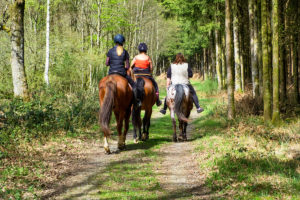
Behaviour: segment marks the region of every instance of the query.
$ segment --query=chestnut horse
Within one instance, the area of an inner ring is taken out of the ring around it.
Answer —
[[[123,77],[114,73],[113,75],[109,75],[105,77],[100,81],[99,86],[100,111],[99,122],[102,130],[104,134],[104,148],[107,154],[109,154],[110,150],[108,142],[108,137],[110,136],[110,132],[109,125],[112,113],[113,110],[114,112],[117,124],[117,129],[119,138],[118,139],[118,149],[123,150],[125,147],[125,141],[129,126],[129,121],[131,112],[131,108],[133,96],[131,87],[128,85],[128,81]],[[123,122],[125,119],[125,127],[122,133]]]
[[[138,139],[141,140],[145,141],[145,140],[149,139],[149,133],[150,121],[152,113],[152,107],[155,103],[157,99],[156,93],[152,81],[145,77],[141,76],[136,76],[136,85],[138,93],[139,94],[144,94],[141,98],[142,102],[142,106],[141,107],[133,106],[132,121],[134,128],[134,135],[133,133],[134,142],[137,143],[137,137],[136,131],[138,130],[139,132],[139,137]],[[141,118],[141,110],[145,110],[145,114],[143,120],[143,134],[141,134],[141,125],[142,127]]]
[[[192,97],[190,94],[189,88],[187,85],[181,84],[177,84],[175,85],[171,85],[168,89],[166,100],[169,108],[172,121],[174,134],[173,135],[173,141],[177,143],[177,140],[187,141],[186,130],[188,123],[188,118],[193,107],[193,102]],[[175,115],[176,113],[179,123],[180,134],[178,138],[177,139],[176,130],[176,122]]]

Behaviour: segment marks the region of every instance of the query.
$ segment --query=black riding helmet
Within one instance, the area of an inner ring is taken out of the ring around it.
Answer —
[[[123,35],[119,34],[117,34],[114,38],[114,42],[118,44],[123,45],[123,44],[125,41],[125,37]]]
[[[144,43],[140,43],[138,47],[139,52],[145,52],[146,53],[148,49],[146,44]]]

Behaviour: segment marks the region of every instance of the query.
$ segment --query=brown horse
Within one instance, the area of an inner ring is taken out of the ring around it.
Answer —
[[[188,118],[193,107],[193,101],[188,86],[183,84],[175,84],[177,85],[172,85],[168,88],[167,97],[167,104],[170,110],[171,117],[173,125],[173,130],[174,132],[173,137],[173,141],[177,143],[177,139],[178,139],[183,141],[187,141],[186,130],[188,123]],[[175,115],[176,113],[179,123],[179,128],[181,133],[180,134],[178,138],[177,138],[176,131],[176,122]]]
[[[129,121],[131,112],[131,108],[133,96],[131,87],[128,85],[128,81],[123,77],[117,74],[113,74],[105,77],[100,81],[99,86],[100,111],[99,122],[102,130],[104,134],[104,148],[107,154],[109,154],[110,150],[108,142],[108,137],[110,136],[110,132],[109,125],[111,117],[112,111],[114,111],[115,116],[117,124],[117,129],[119,138],[118,139],[118,148],[122,151],[125,147],[125,141],[129,126]],[[125,125],[124,132],[122,132],[123,122],[125,119]]]
[[[132,122],[134,127],[134,133],[133,135],[135,144],[137,142],[137,136],[136,132],[138,129],[139,133],[139,137],[138,139],[141,140],[145,141],[145,140],[149,139],[149,133],[150,121],[152,113],[152,107],[155,103],[157,99],[155,89],[151,80],[142,76],[136,76],[136,85],[138,93],[139,94],[143,94],[143,96],[139,98],[142,100],[142,105],[141,107],[133,106]],[[141,110],[145,110],[145,114],[143,120],[143,136],[141,133]]]

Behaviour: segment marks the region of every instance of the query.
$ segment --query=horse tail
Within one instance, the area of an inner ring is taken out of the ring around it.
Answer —
[[[178,84],[176,85],[175,86],[176,93],[175,96],[175,103],[174,110],[177,115],[178,119],[185,122],[188,122],[188,120],[184,114],[183,115],[182,108],[182,103],[185,97],[186,97],[185,94],[183,86],[184,85]]]
[[[137,92],[136,96],[137,94],[137,99],[138,99],[142,102],[145,95],[144,87],[145,83],[144,79],[140,77],[136,79],[136,88]]]
[[[114,102],[114,97],[116,93],[117,87],[115,82],[111,79],[109,79],[105,84],[105,94],[99,117],[99,122],[102,130],[105,136],[109,136],[110,132],[109,125],[112,113]]]

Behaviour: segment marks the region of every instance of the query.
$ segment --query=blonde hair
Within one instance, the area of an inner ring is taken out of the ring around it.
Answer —
[[[122,55],[123,51],[124,51],[123,46],[119,45],[118,44],[116,51],[117,51],[117,55],[120,56]]]

